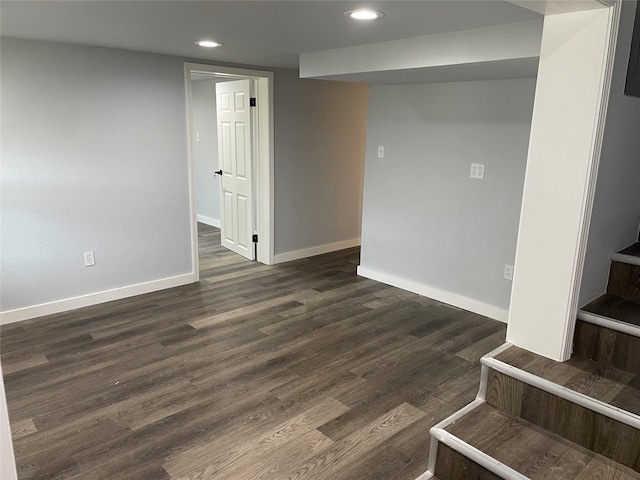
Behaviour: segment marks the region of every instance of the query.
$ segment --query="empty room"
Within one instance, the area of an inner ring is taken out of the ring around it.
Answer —
[[[468,480],[481,479],[640,479],[640,12],[636,0],[284,1],[32,1],[0,1],[0,175],[0,480],[69,479],[193,480],[298,479]]]

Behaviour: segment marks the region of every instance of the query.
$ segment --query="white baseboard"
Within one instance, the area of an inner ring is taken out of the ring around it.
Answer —
[[[197,222],[203,223],[217,228],[221,228],[221,221],[213,218],[198,214],[197,217]]]
[[[433,474],[431,472],[427,471],[428,472],[425,472],[421,475],[414,480],[426,480],[431,479],[433,478]]]
[[[358,246],[362,243],[360,237],[352,239],[318,246],[300,250],[277,254],[274,257],[274,264],[281,263],[322,254],[354,247]]]
[[[132,285],[94,293],[46,303],[2,312],[0,312],[0,325],[8,324],[38,317],[67,311],[83,307],[144,294],[191,283],[196,281],[194,273],[190,273]]]
[[[358,275],[368,278],[396,287],[452,305],[505,323],[507,323],[508,317],[508,310],[502,309],[471,298],[450,292],[438,289],[434,287],[404,278],[381,272],[375,270],[367,267],[359,266],[357,270]]]

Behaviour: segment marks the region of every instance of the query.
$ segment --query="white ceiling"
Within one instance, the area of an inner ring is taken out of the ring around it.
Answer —
[[[3,36],[119,48],[257,66],[298,68],[300,53],[375,43],[414,37],[475,29],[542,18],[538,14],[502,0],[457,0],[332,1],[328,0],[252,1],[235,0],[225,1],[153,1],[112,1],[92,0],[82,1],[52,0],[44,1],[2,1],[0,5],[0,30]],[[343,12],[362,6],[368,6],[385,12],[385,18],[369,23],[359,23],[344,17]],[[209,38],[224,44],[216,49],[204,49],[192,43],[201,38]]]

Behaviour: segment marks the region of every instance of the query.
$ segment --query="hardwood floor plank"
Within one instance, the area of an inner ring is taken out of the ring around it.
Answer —
[[[354,478],[365,478],[369,480],[387,480],[392,478],[407,465],[410,461],[407,457],[393,447],[388,445],[383,444],[379,448],[375,448],[366,454],[362,460],[354,465],[349,465],[338,471],[331,477],[334,480],[340,480]]]
[[[21,437],[23,441],[14,443],[14,449],[16,457],[21,460],[18,464],[18,478],[43,479],[66,478],[79,472],[80,466],[78,458],[92,456],[107,453],[124,438],[130,433],[128,428],[113,421],[102,421],[88,426],[80,432],[69,429],[61,430],[50,436],[47,431],[42,431],[37,442],[27,441],[28,437]]]
[[[485,355],[501,345],[505,343],[505,337],[503,332],[500,330],[495,333],[456,352],[456,356],[457,356],[471,362],[478,362]]]
[[[38,354],[30,358],[22,360],[18,362],[12,363],[3,363],[2,367],[3,373],[7,375],[24,370],[49,363],[49,361],[43,354]]]
[[[369,451],[399,431],[413,423],[425,415],[423,412],[407,404],[402,404],[325,450],[308,458],[298,467],[283,475],[275,477],[281,479],[290,479],[295,478],[299,480],[320,479],[330,478],[333,474],[353,462],[353,459]]]
[[[133,432],[117,445],[103,455],[95,455],[83,458],[85,472],[88,478],[108,479],[121,475],[140,464],[155,463],[159,466],[173,455],[185,450],[192,451],[192,460],[194,464],[205,464],[210,454],[209,446],[217,441],[219,446],[225,445],[227,435],[241,435],[245,432],[266,425],[274,418],[280,418],[298,410],[296,404],[285,404],[272,397],[254,397],[246,395],[230,395],[226,402],[202,403],[189,408]],[[199,446],[202,450],[192,450]]]
[[[375,298],[376,293],[384,289],[389,287],[385,285],[374,283],[370,281],[354,283],[328,292],[318,292],[318,295],[308,300],[301,306],[282,311],[278,314],[285,319],[312,312],[317,312],[319,309],[350,301],[357,297],[361,297],[365,295],[373,294]],[[370,309],[369,305],[366,301],[361,304]]]
[[[38,431],[36,427],[33,422],[33,419],[28,419],[17,422],[14,422],[12,426],[13,436],[14,439],[18,439],[27,435],[35,433]]]
[[[319,293],[313,290],[304,290],[298,292],[268,300],[263,302],[241,307],[189,323],[193,327],[197,329],[218,324],[237,317],[255,314],[268,310],[274,309],[280,309],[281,306],[295,302],[299,304],[304,304],[305,300],[311,299]]]
[[[185,452],[184,456],[187,461],[181,464],[179,458],[165,469],[174,477],[186,475],[202,479],[227,478],[242,478],[239,473],[248,465],[254,465],[280,447],[295,440],[299,437],[312,431],[319,425],[345,412],[349,408],[334,399],[328,397],[308,410],[281,423],[263,433],[259,433],[251,437],[244,436],[241,443],[233,444],[230,448],[212,451],[208,463],[202,471],[193,472],[193,464],[190,460],[189,452]],[[243,465],[238,465],[237,458],[243,458]],[[326,444],[330,442],[320,442]]]
[[[257,459],[251,463],[246,462],[242,462],[242,465],[235,474],[235,478],[262,480],[269,480],[274,478],[284,471],[286,471],[301,462],[310,455],[322,450],[329,448],[334,442],[317,430],[314,429],[298,437],[293,439],[272,452],[267,456]]]

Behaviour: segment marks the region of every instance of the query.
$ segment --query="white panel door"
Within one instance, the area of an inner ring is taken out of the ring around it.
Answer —
[[[250,109],[250,80],[240,80],[216,84],[218,143],[219,162],[221,173],[221,245],[251,260],[255,259],[252,237],[253,231],[252,166],[251,114]]]

